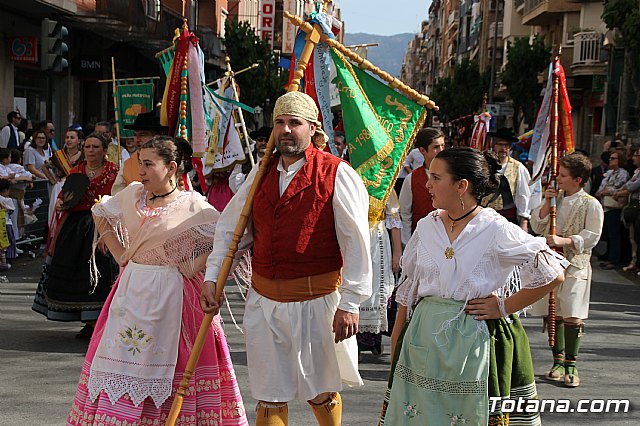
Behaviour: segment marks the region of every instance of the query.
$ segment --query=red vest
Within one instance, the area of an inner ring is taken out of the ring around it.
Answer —
[[[297,173],[281,197],[279,193],[279,172],[277,168],[280,158],[279,153],[273,156],[253,201],[252,214],[254,229],[254,242],[252,264],[253,270],[261,276],[267,278],[291,279],[316,275],[338,270],[344,265],[335,230],[335,221],[332,203],[336,173],[341,160],[332,155],[319,151],[311,145],[305,152],[307,162]]]
[[[434,210],[432,203],[432,199],[431,195],[427,189],[428,178],[424,167],[419,167],[411,173],[412,208],[412,232],[415,231],[418,221]]]

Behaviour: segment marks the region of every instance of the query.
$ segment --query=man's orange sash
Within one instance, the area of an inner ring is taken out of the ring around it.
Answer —
[[[322,274],[293,279],[271,279],[263,277],[254,272],[252,275],[252,286],[255,291],[261,295],[275,301],[282,302],[297,302],[309,300],[325,296],[334,292],[341,285],[341,270]]]
[[[138,154],[137,150],[131,157],[124,162],[123,169],[123,177],[127,185],[135,181],[140,181],[139,171],[139,167],[138,163],[139,161]]]

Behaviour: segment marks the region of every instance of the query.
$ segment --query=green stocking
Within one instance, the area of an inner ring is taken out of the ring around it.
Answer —
[[[565,327],[566,353],[564,365],[567,374],[576,374],[576,362],[579,351],[581,338],[584,333],[584,324],[574,325],[575,324],[567,324]]]
[[[555,321],[556,326],[555,341],[554,345],[552,349],[554,360],[554,367],[557,365],[563,366],[565,359],[565,330],[564,321],[561,319]]]

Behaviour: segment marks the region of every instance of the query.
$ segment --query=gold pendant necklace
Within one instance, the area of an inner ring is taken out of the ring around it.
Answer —
[[[454,257],[454,249],[451,247],[447,247],[444,252],[446,259],[450,260],[451,259]]]
[[[96,176],[97,172],[102,166],[102,164],[101,164],[96,167],[92,167],[87,164],[86,166],[87,170],[87,176],[91,179],[92,179]]]

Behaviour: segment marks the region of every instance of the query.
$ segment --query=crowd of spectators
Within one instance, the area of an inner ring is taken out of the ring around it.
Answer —
[[[109,149],[109,155],[117,156],[117,142],[114,143],[112,123],[104,121],[82,127],[76,123],[65,130],[61,137],[57,138],[55,125],[50,119],[35,123],[23,117],[18,111],[12,111],[7,116],[7,124],[0,129],[0,197],[4,196],[6,200],[0,199],[0,222],[4,219],[6,227],[6,236],[1,232],[0,239],[0,271],[10,268],[10,261],[20,255],[31,247],[39,247],[45,243],[53,209],[50,200],[55,200],[70,169],[84,159],[83,152],[84,135],[97,130],[116,146]],[[124,161],[136,148],[129,140],[123,140],[120,149],[120,162]],[[57,151],[63,151],[67,155],[56,154]],[[5,229],[0,223],[0,230]]]

